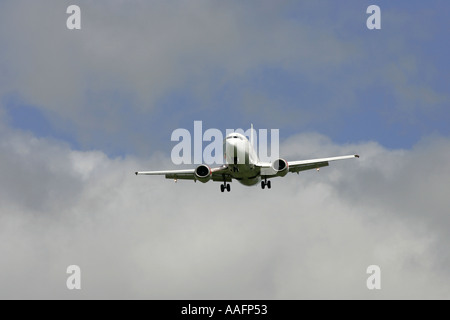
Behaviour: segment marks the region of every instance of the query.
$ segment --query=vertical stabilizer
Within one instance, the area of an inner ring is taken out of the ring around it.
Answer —
[[[253,124],[251,124],[250,139],[250,144],[254,149],[254,137],[253,128]]]

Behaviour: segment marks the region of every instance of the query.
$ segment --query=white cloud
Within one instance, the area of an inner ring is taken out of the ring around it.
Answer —
[[[29,134],[3,129],[0,147],[0,269],[0,298],[243,298],[449,298],[448,271],[448,213],[449,201],[445,191],[450,169],[450,140],[433,136],[420,143],[412,150],[387,150],[374,142],[355,145],[337,145],[321,135],[306,134],[293,137],[283,145],[282,150],[299,150],[287,154],[288,159],[359,152],[362,158],[333,164],[319,172],[308,172],[274,180],[271,191],[232,184],[232,193],[221,194],[217,183],[204,184],[181,181],[176,184],[161,177],[137,177],[132,173],[137,169],[165,168],[170,160],[161,161],[160,155],[146,160],[132,157],[111,159],[99,151],[80,152],[58,142],[35,138]],[[374,292],[366,289],[366,267],[377,263],[382,269],[382,291]],[[78,264],[82,271],[82,291],[75,292],[66,289],[66,266]]]

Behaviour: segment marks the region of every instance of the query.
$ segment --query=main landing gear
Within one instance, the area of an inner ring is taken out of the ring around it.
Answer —
[[[230,192],[231,188],[229,183],[228,185],[225,181],[223,184],[221,184],[220,188],[222,193],[223,192],[225,191],[226,188],[227,192]]]
[[[270,179],[268,182],[267,179],[264,179],[264,181],[261,181],[261,188],[264,189],[265,189],[266,185],[269,190],[271,187],[271,183]]]

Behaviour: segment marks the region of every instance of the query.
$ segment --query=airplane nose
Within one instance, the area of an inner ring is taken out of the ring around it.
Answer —
[[[232,159],[235,153],[235,151],[237,148],[237,143],[231,139],[227,141],[226,148],[226,154],[228,161],[232,161]]]

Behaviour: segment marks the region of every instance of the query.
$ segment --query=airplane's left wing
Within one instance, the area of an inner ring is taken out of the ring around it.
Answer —
[[[290,161],[288,162],[289,172],[296,172],[313,169],[317,169],[323,167],[328,166],[330,161],[342,160],[355,158],[359,158],[359,155],[349,155],[345,156],[342,156],[326,158],[306,160],[296,161]]]
[[[192,180],[196,181],[201,179],[195,174],[197,169],[174,170],[156,171],[139,171],[134,173],[137,175],[164,175],[166,179],[170,179],[179,180],[177,179],[186,180]],[[210,170],[211,180],[225,182],[223,181],[231,182],[231,176],[229,176],[228,171],[226,166],[215,168],[210,168],[204,165],[202,165]]]

